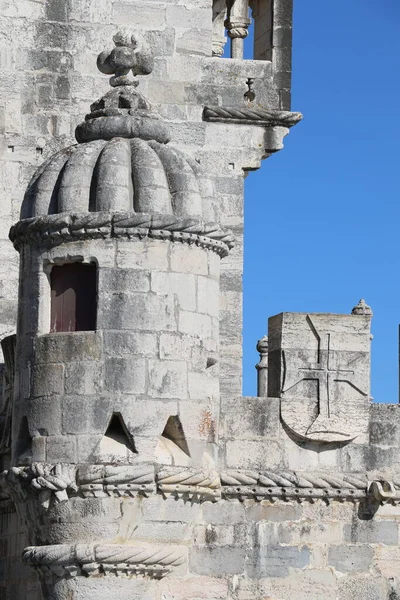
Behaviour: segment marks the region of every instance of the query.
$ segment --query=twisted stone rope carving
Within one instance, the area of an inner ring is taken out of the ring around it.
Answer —
[[[250,122],[257,124],[271,126],[275,125],[285,127],[292,127],[302,120],[302,114],[297,112],[267,110],[259,108],[255,108],[217,107],[205,107],[203,114],[204,121],[232,121],[237,123]]]
[[[294,472],[283,472],[279,473],[267,471],[261,473],[250,471],[228,471],[221,474],[221,480],[223,485],[252,485],[259,484],[265,486],[303,487],[307,488],[311,487],[322,488],[332,487],[341,488],[345,487],[353,489],[365,489],[367,485],[367,476],[355,476],[346,474],[333,476],[329,474],[314,474]]]
[[[261,473],[250,471],[229,471],[221,474],[222,492],[223,497],[237,497],[241,498],[250,497],[257,499],[264,497],[280,497],[313,498],[318,497],[325,498],[361,498],[367,495],[367,475],[356,476],[348,474],[339,475],[321,474],[313,474],[294,472],[283,472],[279,473],[267,471]]]
[[[173,494],[179,497],[187,496],[193,498],[218,500],[221,496],[221,481],[218,473],[214,472],[205,473],[204,471],[186,468],[167,468],[157,472],[157,488],[166,496]]]
[[[86,497],[88,496],[125,495],[133,496],[136,492],[145,495],[154,491],[154,466],[150,464],[143,464],[136,466],[113,466],[91,465],[81,467],[78,471],[77,480],[79,487],[79,491]]]
[[[227,255],[234,244],[234,236],[230,231],[221,229],[218,224],[205,222],[200,219],[188,218],[179,218],[172,215],[164,215],[140,213],[110,213],[99,212],[80,214],[57,214],[25,219],[19,222],[11,228],[9,236],[16,249],[20,249],[24,243],[60,243],[64,241],[75,239],[92,239],[110,237],[150,237],[188,243],[211,249],[222,257]]]
[[[100,573],[117,573],[134,574],[139,572],[154,576],[161,577],[170,572],[173,568],[182,564],[184,560],[182,552],[178,549],[154,547],[139,547],[126,545],[82,544],[74,545],[59,545],[27,547],[23,553],[23,560],[28,564],[39,567],[49,567],[55,569],[62,567],[66,568],[71,576],[83,574],[92,575]]]
[[[63,464],[51,465],[40,463],[33,463],[26,467],[13,467],[2,473],[2,479],[11,490],[16,486],[20,488],[18,492],[23,494],[23,487],[27,488],[29,487],[34,489],[41,494],[42,504],[48,507],[52,494],[57,502],[63,502],[68,500],[68,491],[76,492],[78,488],[75,479],[75,467],[70,465]]]

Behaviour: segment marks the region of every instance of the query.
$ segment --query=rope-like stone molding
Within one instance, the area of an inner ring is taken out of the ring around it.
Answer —
[[[218,501],[221,497],[221,481],[217,472],[206,472],[194,469],[179,467],[171,467],[160,470],[157,474],[156,478],[158,491],[159,489],[165,497],[172,496],[190,499],[207,500]]]
[[[269,110],[258,108],[215,107],[205,107],[203,113],[203,120],[213,122],[229,122],[239,124],[253,124],[265,126],[278,126],[290,128],[302,120],[303,116],[300,112],[279,111]]]
[[[167,574],[175,567],[184,563],[184,555],[179,549],[156,547],[139,547],[126,544],[122,545],[105,544],[95,544],[55,545],[26,547],[23,553],[23,562],[36,567],[47,567],[59,574],[61,566],[70,576],[110,574],[130,576],[139,575],[146,575],[156,578],[161,578]]]
[[[257,500],[268,498],[297,498],[301,499],[310,498],[360,499],[367,496],[367,475],[337,474],[333,475],[324,473],[312,474],[296,472],[279,472],[266,471],[261,473],[250,471],[229,471],[221,474],[222,490],[222,498],[237,498],[241,499],[250,498]]]
[[[141,238],[148,237],[186,243],[195,245],[212,250],[222,257],[226,256],[234,244],[234,235],[228,230],[223,230],[217,223],[208,223],[196,218],[181,218],[170,215],[122,212],[117,213],[97,212],[95,213],[74,214],[64,213],[28,218],[20,221],[10,229],[9,237],[18,251],[25,243],[52,245],[67,241],[113,237],[137,237]]]
[[[137,494],[146,496],[155,491],[155,483],[154,466],[150,464],[143,464],[136,466],[87,465],[79,468],[77,475],[77,481],[79,488],[79,492],[85,497],[126,496],[133,496]]]
[[[12,496],[14,491],[21,498],[26,499],[28,490],[34,490],[39,493],[41,504],[48,509],[52,495],[56,502],[64,502],[68,500],[68,492],[75,492],[79,489],[76,484],[75,475],[76,469],[74,465],[62,464],[58,464],[54,465],[41,463],[34,463],[25,467],[11,467],[8,471],[4,471],[1,475],[2,484],[10,490]]]

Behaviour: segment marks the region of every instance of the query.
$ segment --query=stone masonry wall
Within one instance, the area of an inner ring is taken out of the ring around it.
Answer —
[[[56,150],[73,142],[75,127],[87,112],[90,104],[108,89],[108,79],[96,73],[96,55],[107,48],[115,31],[122,27],[130,28],[143,38],[155,55],[155,71],[138,88],[170,124],[172,131],[172,144],[183,148],[195,157],[214,178],[219,198],[210,217],[233,229],[237,239],[236,249],[223,261],[221,282],[222,290],[222,390],[235,395],[241,394],[241,296],[243,209],[243,170],[257,168],[266,147],[264,129],[255,127],[226,125],[222,139],[220,125],[202,122],[202,112],[205,105],[243,106],[247,77],[255,78],[256,105],[279,109],[279,94],[272,85],[271,62],[211,58],[212,13],[210,0],[186,1],[184,5],[177,0],[164,1],[114,0],[43,0],[2,0],[0,28],[0,177],[2,197],[0,243],[2,262],[0,269],[0,335],[4,336],[15,331],[18,257],[7,238],[9,227],[17,220],[25,188],[35,169]]]

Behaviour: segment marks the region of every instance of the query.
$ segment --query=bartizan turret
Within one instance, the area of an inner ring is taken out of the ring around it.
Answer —
[[[56,154],[35,174],[23,201],[21,221],[13,227],[10,236],[21,257],[12,444],[12,466],[6,477],[20,512],[28,526],[31,546],[24,551],[24,560],[39,570],[46,598],[65,598],[66,590],[79,590],[79,597],[98,598],[99,577],[108,571],[121,575],[112,586],[126,586],[126,578],[141,574],[156,579],[185,563],[185,543],[195,519],[175,533],[174,543],[163,546],[159,519],[166,509],[162,497],[182,497],[194,503],[219,498],[220,482],[216,472],[219,401],[219,263],[234,244],[232,233],[204,220],[214,188],[195,161],[168,145],[169,130],[136,88],[135,76],[151,72],[152,58],[141,48],[134,36],[121,33],[114,37],[115,49],[98,57],[99,69],[112,75],[112,90],[97,102],[75,133],[79,143]],[[157,488],[160,495],[147,499]]]

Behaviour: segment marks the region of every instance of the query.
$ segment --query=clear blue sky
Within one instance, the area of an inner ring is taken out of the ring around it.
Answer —
[[[399,254],[400,204],[399,199],[400,143],[400,4],[399,0],[337,0],[333,3],[320,0],[295,0],[294,27],[292,109],[304,113],[304,121],[292,129],[285,141],[285,149],[264,162],[260,170],[249,175],[246,181],[245,215],[244,328],[244,395],[256,395],[255,342],[267,332],[267,317],[283,311],[348,313],[362,296],[373,309],[372,376],[372,394],[376,402],[398,402],[398,325],[400,321],[400,258]]]

